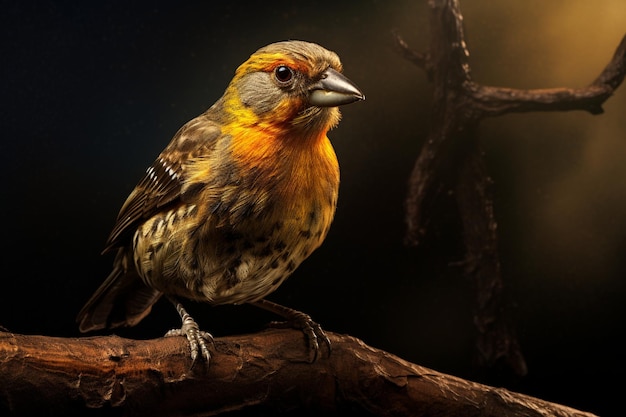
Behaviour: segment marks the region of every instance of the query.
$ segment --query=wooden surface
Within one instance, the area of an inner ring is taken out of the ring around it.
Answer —
[[[333,348],[329,357],[325,351],[315,363],[308,363],[305,339],[300,331],[288,329],[275,329],[253,334],[216,339],[212,361],[208,369],[201,361],[192,370],[186,340],[182,337],[161,338],[152,340],[133,340],[112,336],[73,338],[20,335],[0,331],[0,415],[82,415],[169,416],[256,415],[309,415],[442,416],[593,416],[570,408],[506,390],[483,385],[440,373],[408,362],[389,353],[376,349],[353,337],[329,333]]]

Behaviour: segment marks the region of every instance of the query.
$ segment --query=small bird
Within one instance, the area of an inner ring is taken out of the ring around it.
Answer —
[[[338,106],[366,99],[358,87],[342,74],[342,64],[336,54],[316,44],[303,41],[282,41],[260,48],[239,66],[221,98],[204,113],[185,124],[156,159],[123,204],[103,252],[116,251],[112,271],[78,314],[77,321],[81,332],[135,325],[143,319],[162,295],[171,301],[181,317],[182,327],[168,332],[166,336],[185,335],[190,345],[192,365],[200,353],[208,365],[211,356],[208,345],[214,343],[210,333],[202,331],[182,305],[180,299],[188,299],[216,305],[250,303],[287,319],[283,324],[302,329],[308,340],[310,362],[317,358],[320,338],[330,351],[330,342],[319,325],[304,313],[269,301],[264,298],[275,290],[325,239],[335,213],[339,186],[339,163],[326,133],[341,120]]]

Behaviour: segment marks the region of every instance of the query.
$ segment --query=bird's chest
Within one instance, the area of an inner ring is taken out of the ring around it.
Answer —
[[[316,248],[328,231],[336,208],[339,185],[339,171],[337,161],[332,149],[324,147],[316,152],[287,152],[274,154],[272,158],[265,158],[252,165],[246,160],[240,160],[238,168],[237,192],[231,194],[231,201],[223,200],[223,206],[227,211],[228,222],[243,235],[252,235],[260,233],[293,249],[313,244]]]
[[[319,201],[309,201],[306,207],[298,208],[291,211],[280,211],[281,215],[273,214],[267,228],[261,227],[255,230],[255,226],[252,222],[244,226],[240,234],[252,237],[252,242],[244,242],[238,245],[237,255],[224,277],[220,289],[225,295],[231,292],[243,294],[248,298],[259,298],[273,291],[316,249],[321,245],[328,232],[334,212],[334,205],[324,204]]]
[[[259,242],[252,254],[255,258],[259,251],[268,255],[274,264],[276,260],[285,262],[284,268],[292,272],[294,268],[322,243],[328,232],[336,210],[338,184],[332,184],[327,182],[324,187],[320,187],[316,190],[304,185],[291,187],[289,193],[281,192],[271,193],[256,216],[250,216],[242,220],[235,228],[240,236],[247,236],[255,241]],[[246,253],[246,248],[252,245],[245,244],[240,248],[242,253]]]
[[[257,206],[249,207],[247,216],[235,215],[236,220],[222,230],[229,231],[219,239],[225,243],[218,252],[224,272],[214,281],[214,287],[209,287],[215,302],[236,303],[250,301],[263,297],[274,290],[316,249],[321,245],[329,230],[336,208],[338,183],[324,178],[317,188],[302,183],[288,186],[269,188],[259,192],[266,195],[257,201]]]
[[[161,257],[157,258],[147,251],[137,251],[141,256],[136,261],[142,276],[154,276],[149,283],[165,292],[170,291],[186,297],[208,301],[218,304],[247,302],[264,297],[275,289],[322,243],[328,232],[335,212],[339,185],[339,174],[335,156],[331,154],[304,157],[297,160],[274,158],[270,161],[234,160],[230,166],[231,174],[216,177],[227,181],[217,181],[197,190],[194,198],[193,222],[183,223],[172,234],[165,230],[159,244]]]

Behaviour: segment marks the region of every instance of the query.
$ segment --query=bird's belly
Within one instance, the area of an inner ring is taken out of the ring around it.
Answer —
[[[327,234],[335,207],[323,207],[315,203],[302,215],[282,215],[247,219],[235,226],[217,226],[212,222],[192,227],[182,220],[188,212],[181,208],[151,219],[139,228],[134,238],[135,267],[146,284],[164,293],[216,304],[237,304],[258,300],[272,292],[320,245]]]
[[[261,299],[278,288],[282,283],[322,242],[325,235],[322,231],[311,233],[303,230],[301,222],[284,219],[275,223],[271,229],[261,234],[257,232],[243,234],[249,237],[229,241],[236,249],[227,251],[231,255],[219,256],[219,271],[210,278],[203,277],[200,291],[195,292],[206,299],[210,299],[214,304],[244,303]]]

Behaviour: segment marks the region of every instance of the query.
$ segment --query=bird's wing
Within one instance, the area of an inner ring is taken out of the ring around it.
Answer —
[[[140,223],[162,210],[166,206],[179,200],[185,176],[185,165],[198,151],[209,152],[221,131],[218,125],[212,122],[203,115],[191,121],[180,129],[166,148],[146,171],[144,175],[127,199],[120,211],[115,225],[107,241],[104,252],[108,251],[113,248],[126,245],[125,241]]]

